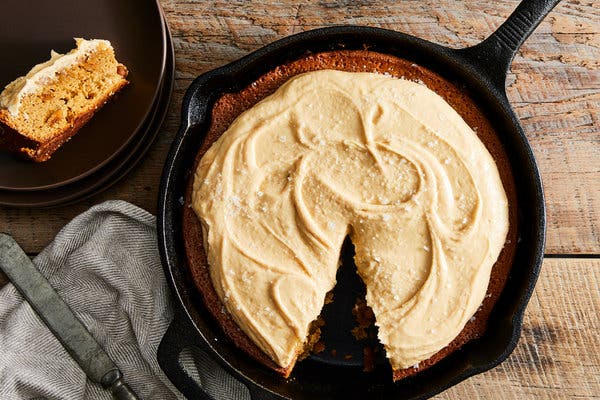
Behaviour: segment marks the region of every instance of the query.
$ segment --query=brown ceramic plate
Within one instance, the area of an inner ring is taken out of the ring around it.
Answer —
[[[159,132],[167,112],[173,87],[174,77],[174,53],[169,33],[167,29],[167,59],[163,81],[161,82],[159,95],[149,116],[135,138],[109,163],[88,176],[72,183],[51,189],[35,191],[26,191],[0,190],[0,205],[4,205],[16,207],[49,207],[76,202],[100,193],[116,183],[130,172],[137,163],[141,161]]]
[[[46,1],[24,0],[3,0],[0,16],[0,54],[4,55],[0,67],[0,88],[27,72],[33,65],[48,60],[50,49],[65,53],[75,46],[73,37],[98,38],[110,40],[115,48],[117,59],[129,68],[129,79],[131,84],[101,110],[67,143],[58,150],[48,162],[36,163],[19,159],[0,150],[0,190],[27,191],[55,188],[69,184],[93,174],[114,159],[138,134],[153,111],[164,74],[167,48],[165,28],[158,3],[146,0],[64,0]]]

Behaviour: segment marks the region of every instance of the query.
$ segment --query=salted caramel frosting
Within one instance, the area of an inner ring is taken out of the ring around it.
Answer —
[[[334,287],[342,243],[348,234],[354,245],[357,270],[367,287],[367,304],[373,309],[381,340],[393,370],[407,368],[431,357],[454,339],[477,310],[485,296],[491,270],[503,246],[508,230],[508,201],[493,159],[477,136],[450,105],[423,84],[380,74],[323,70],[297,75],[264,100],[242,113],[202,157],[195,172],[191,205],[201,222],[212,284],[225,309],[244,333],[281,367],[292,366],[309,332],[309,325],[320,314],[326,293]]]

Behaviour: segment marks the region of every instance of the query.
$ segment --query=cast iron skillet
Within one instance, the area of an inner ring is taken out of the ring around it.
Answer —
[[[175,316],[159,347],[158,358],[160,365],[176,386],[189,398],[211,399],[181,368],[177,357],[186,346],[197,346],[207,352],[227,371],[247,386],[253,399],[329,399],[333,398],[408,399],[427,398],[473,375],[490,369],[508,357],[519,339],[523,314],[538,276],[543,255],[545,232],[545,206],[540,176],[529,144],[505,94],[505,81],[508,68],[518,48],[559,0],[524,0],[499,29],[479,45],[464,49],[452,49],[398,32],[370,27],[342,26],[314,30],[287,37],[258,50],[239,60],[200,76],[190,85],[183,102],[181,127],[171,147],[163,172],[159,195],[158,228],[159,247],[163,264],[176,304]],[[181,226],[183,201],[187,181],[197,152],[210,124],[211,107],[219,96],[228,92],[237,92],[268,71],[281,64],[301,57],[307,53],[344,49],[362,49],[366,48],[413,61],[438,73],[448,80],[465,85],[489,117],[508,155],[516,182],[519,232],[520,238],[507,284],[493,310],[484,336],[467,344],[428,369],[396,383],[392,382],[390,368],[383,363],[372,373],[364,373],[356,361],[336,361],[314,357],[297,364],[290,380],[285,380],[250,358],[227,341],[208,312],[187,273]]]

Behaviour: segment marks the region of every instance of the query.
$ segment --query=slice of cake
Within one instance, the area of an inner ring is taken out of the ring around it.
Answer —
[[[213,107],[211,127],[199,152],[186,195],[183,224],[186,253],[191,274],[208,307],[229,338],[239,347],[265,365],[288,377],[311,336],[311,323],[320,314],[326,293],[334,287],[342,243],[348,235],[356,248],[355,265],[367,289],[366,302],[373,310],[379,336],[397,381],[430,366],[485,331],[487,319],[508,275],[515,246],[516,225],[514,185],[506,155],[489,122],[465,93],[437,75],[405,60],[367,51],[341,51],[311,55],[271,71],[240,92],[222,96]]]
[[[77,47],[64,55],[52,51],[50,60],[35,66],[24,76],[18,78],[9,84],[0,95],[0,147],[10,150],[38,162],[46,161],[61,145],[67,141],[117,92],[129,83],[126,79],[128,72],[127,68],[116,60],[113,48],[108,40],[88,40],[77,38]]]

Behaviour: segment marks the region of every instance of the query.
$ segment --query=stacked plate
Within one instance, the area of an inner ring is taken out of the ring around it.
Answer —
[[[170,34],[159,5],[155,2],[146,0],[64,0],[48,2],[33,2],[21,0],[4,0],[0,17],[0,53],[7,62],[0,63],[0,90],[11,81],[27,72],[33,65],[48,60],[50,49],[63,53],[75,47],[74,37],[108,39],[115,49],[117,59],[128,67],[130,84],[102,109],[68,142],[61,147],[48,162],[38,163],[26,161],[0,150],[0,204],[25,207],[45,207],[77,201],[102,191],[126,175],[148,150],[157,134],[166,114],[173,86],[174,74],[174,57]]]

